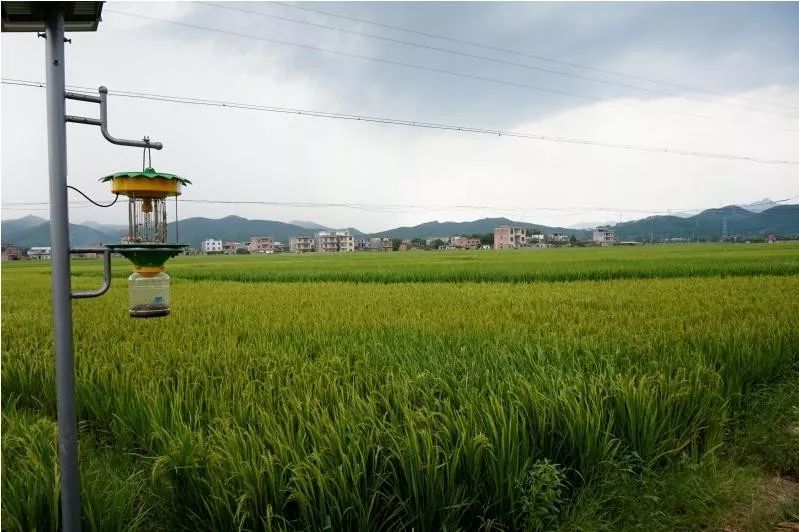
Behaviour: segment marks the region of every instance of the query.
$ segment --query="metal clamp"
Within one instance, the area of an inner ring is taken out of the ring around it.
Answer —
[[[112,144],[161,150],[164,145],[160,142],[151,142],[146,135],[142,141],[133,140],[119,139],[111,135],[108,129],[107,106],[108,89],[102,85],[98,90],[100,97],[65,91],[64,95],[66,99],[100,104],[100,119],[89,118],[85,117],[66,115],[66,121],[76,123],[100,126],[103,137]]]
[[[70,254],[91,253],[103,253],[103,267],[104,283],[99,289],[91,291],[83,291],[71,292],[71,298],[75,299],[90,298],[98,297],[106,293],[109,289],[111,285],[111,257],[112,249],[105,247],[100,248],[70,248]]]

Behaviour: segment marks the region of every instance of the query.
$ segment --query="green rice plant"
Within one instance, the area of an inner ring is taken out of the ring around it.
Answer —
[[[674,247],[644,250],[559,250],[555,253],[425,254],[354,257],[206,258],[177,260],[173,272],[173,315],[162,320],[128,320],[125,285],[116,281],[106,297],[74,303],[77,399],[87,529],[248,530],[336,530],[551,529],[576,512],[574,504],[590,505],[586,496],[612,479],[646,475],[678,465],[683,455],[697,462],[721,447],[731,422],[757,389],[779,378],[799,360],[799,297],[799,277],[789,272],[797,251],[789,246]],[[58,506],[54,383],[47,269],[44,265],[2,266],[3,528],[57,528]],[[76,283],[96,284],[100,277],[88,261],[76,264]],[[596,280],[549,283],[542,280],[569,280],[573,276]]]

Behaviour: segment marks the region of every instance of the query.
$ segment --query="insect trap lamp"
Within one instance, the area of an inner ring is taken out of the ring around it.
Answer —
[[[164,317],[170,314],[170,279],[164,270],[164,265],[168,259],[180,253],[188,244],[167,244],[167,198],[180,196],[183,186],[191,184],[190,180],[171,174],[158,172],[148,166],[141,171],[121,172],[101,178],[100,182],[110,182],[113,193],[128,197],[128,235],[122,239],[122,244],[108,245],[109,248],[131,261],[134,265],[133,272],[128,279],[129,305],[129,316],[136,318]]]

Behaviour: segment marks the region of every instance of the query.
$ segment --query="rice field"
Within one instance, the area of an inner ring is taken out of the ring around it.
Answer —
[[[165,319],[135,321],[126,317],[125,262],[115,261],[116,283],[105,297],[73,303],[84,524],[94,530],[548,530],[564,526],[597,486],[617,475],[661,470],[678,461],[698,460],[724,445],[729,420],[759,386],[776,380],[799,361],[799,246],[744,244],[507,252],[418,252],[337,256],[180,257],[167,266],[173,281],[173,315]],[[58,525],[58,478],[53,355],[47,264],[3,264],[2,277],[2,526],[4,530],[55,530]],[[99,284],[100,261],[75,261],[74,287],[86,288]]]

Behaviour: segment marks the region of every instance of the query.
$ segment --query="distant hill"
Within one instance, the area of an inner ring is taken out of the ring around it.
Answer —
[[[618,240],[642,241],[681,238],[708,240],[720,240],[723,224],[726,217],[728,236],[742,239],[755,238],[771,234],[783,237],[799,237],[799,205],[778,205],[762,212],[753,212],[738,206],[729,206],[718,209],[708,209],[692,217],[668,216],[656,216],[614,225]],[[250,220],[235,215],[219,219],[196,217],[179,221],[179,241],[198,248],[202,240],[212,238],[228,241],[248,242],[251,236],[270,236],[287,244],[290,237],[300,235],[313,235],[317,230],[294,224],[267,220]],[[590,238],[590,230],[556,227],[515,221],[501,218],[486,218],[468,222],[445,222],[433,221],[410,227],[400,227],[369,235],[352,228],[347,229],[358,237],[373,236],[401,239],[432,238],[460,235],[492,233],[497,226],[505,224],[516,227],[523,227],[545,233],[564,233],[582,239]],[[33,215],[18,219],[3,221],[0,230],[3,244],[14,244],[25,247],[50,245],[49,222]],[[88,246],[100,243],[118,243],[125,232],[124,227],[91,223],[92,227],[70,223],[70,237],[72,246]],[[174,221],[168,225],[169,242],[174,242],[178,235]],[[311,222],[302,222],[316,226]]]
[[[737,205],[737,206],[745,209],[752,212],[762,212],[778,205],[778,203],[768,198],[761,199],[762,200],[748,204],[741,204]]]
[[[261,220],[251,220],[236,216],[230,216],[220,219],[213,219],[198,217],[181,220],[176,230],[174,221],[167,225],[168,242],[174,242],[177,235],[182,243],[186,243],[193,247],[199,247],[202,240],[213,238],[229,241],[249,242],[251,236],[270,236],[287,244],[290,237],[298,235],[312,235],[316,230],[277,221]],[[25,248],[35,246],[50,246],[50,230],[48,221],[31,216],[15,220],[3,220],[1,230],[3,244],[15,244]],[[90,222],[86,224],[70,224],[71,246],[88,246],[100,243],[119,243],[127,231],[125,226],[106,225]],[[352,233],[360,237],[363,233],[353,228],[349,228]]]
[[[127,234],[127,225],[122,225],[102,224],[95,222],[91,221],[87,221],[79,224],[96,230],[105,233],[115,235],[117,234],[122,235]]]
[[[14,220],[9,222],[2,221],[2,244],[14,244],[24,248],[39,246],[50,246],[50,222],[46,221],[31,228],[20,230]],[[76,247],[94,245],[100,243],[120,242],[120,235],[110,235],[82,225],[69,224],[70,245]]]
[[[200,247],[201,242],[206,239],[211,238],[227,241],[249,242],[251,236],[271,236],[276,240],[287,244],[290,237],[298,235],[312,235],[315,231],[292,224],[277,221],[261,220],[251,220],[236,216],[228,216],[220,219],[213,219],[198,217],[180,220],[178,226],[180,242],[188,244],[192,247]],[[167,231],[169,241],[173,243],[176,236],[175,223],[171,221],[168,225]]]
[[[615,226],[617,239],[646,241],[652,238],[659,240],[670,238],[687,238],[709,240],[719,240],[722,234],[724,219],[727,218],[727,236],[742,238],[756,238],[771,234],[784,237],[799,237],[799,205],[778,205],[762,212],[752,212],[737,206],[729,206],[718,209],[709,209],[689,218],[682,218],[674,216],[655,216],[631,222],[620,223]]]
[[[585,222],[576,224],[568,227],[569,229],[584,230],[591,229],[597,227],[602,227],[611,226],[618,222],[614,220],[611,220],[603,222]]]
[[[29,215],[22,218],[10,220],[3,220],[0,229],[3,235],[2,239],[3,243],[12,243],[16,240],[12,237],[18,235],[32,228],[47,222],[48,220],[33,215]],[[9,240],[5,237],[9,235]]]
[[[496,227],[503,224],[515,227],[523,227],[540,231],[542,233],[561,233],[575,236],[580,239],[587,231],[571,228],[553,227],[523,222],[519,222],[504,218],[485,218],[468,222],[445,222],[433,221],[410,227],[401,227],[377,233],[372,236],[402,239],[427,238],[432,238],[470,234],[481,234],[492,233]]]
[[[321,231],[331,229],[327,227],[314,222],[298,220],[292,220],[287,223],[298,226],[306,229],[315,230]]]

